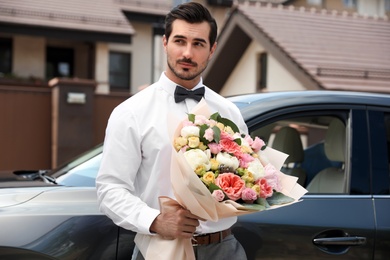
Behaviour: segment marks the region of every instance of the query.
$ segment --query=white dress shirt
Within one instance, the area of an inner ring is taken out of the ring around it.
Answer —
[[[173,198],[170,181],[170,168],[171,152],[173,148],[168,132],[167,115],[173,112],[179,119],[185,119],[187,115],[198,102],[191,99],[178,103],[174,102],[174,92],[177,85],[162,74],[159,81],[134,95],[116,107],[109,118],[104,143],[103,156],[96,182],[97,192],[101,211],[113,220],[115,224],[127,229],[144,234],[150,234],[149,228],[154,220],[160,213],[158,200],[158,196],[168,196]],[[236,123],[243,133],[247,133],[247,127],[237,107],[232,103],[210,89],[206,87],[205,94],[205,99],[212,113],[217,112]],[[228,228],[236,222],[236,216],[215,222],[205,221],[197,229],[197,233],[208,233],[220,231]],[[202,79],[194,89],[204,86]]]

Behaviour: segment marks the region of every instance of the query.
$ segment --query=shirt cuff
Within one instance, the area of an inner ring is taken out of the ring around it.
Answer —
[[[139,216],[140,220],[139,222],[140,224],[139,228],[140,233],[152,235],[153,233],[150,232],[150,227],[153,222],[156,218],[161,212],[158,210],[151,208],[147,207],[143,210],[142,210]]]

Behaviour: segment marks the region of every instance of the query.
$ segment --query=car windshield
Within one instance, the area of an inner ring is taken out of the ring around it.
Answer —
[[[70,186],[80,186],[95,187],[95,182],[96,176],[99,169],[102,153],[99,154],[83,162],[70,170],[65,174],[59,176],[56,180],[59,185]]]
[[[96,176],[99,169],[102,153],[103,145],[101,144],[88,151],[73,159],[59,167],[50,172],[50,176],[55,178],[57,184],[67,186],[79,186],[95,187],[95,182]]]

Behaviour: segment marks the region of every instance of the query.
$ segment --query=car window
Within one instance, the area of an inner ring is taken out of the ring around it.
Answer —
[[[99,170],[102,153],[99,154],[80,164],[72,169],[66,174],[64,174],[57,178],[57,183],[61,185],[69,186],[86,187],[95,187],[95,182],[96,176]]]
[[[287,174],[298,177],[298,182],[312,194],[319,193],[342,194],[346,192],[347,175],[345,171],[347,144],[347,133],[346,129],[347,123],[344,119],[347,116],[340,116],[336,114],[328,114],[312,115],[304,116],[289,116],[279,120],[269,123],[251,131],[251,135],[260,137],[266,142],[268,146],[285,153],[289,155],[281,171]]]

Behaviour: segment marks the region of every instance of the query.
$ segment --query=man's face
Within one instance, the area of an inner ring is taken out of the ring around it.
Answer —
[[[184,87],[191,89],[199,82],[202,72],[206,69],[208,62],[211,58],[216,47],[216,43],[211,49],[210,47],[209,36],[210,28],[207,22],[192,24],[186,22],[182,20],[175,20],[172,25],[172,32],[169,38],[163,37],[163,43],[167,57],[168,68],[167,69],[166,74],[168,78]]]

